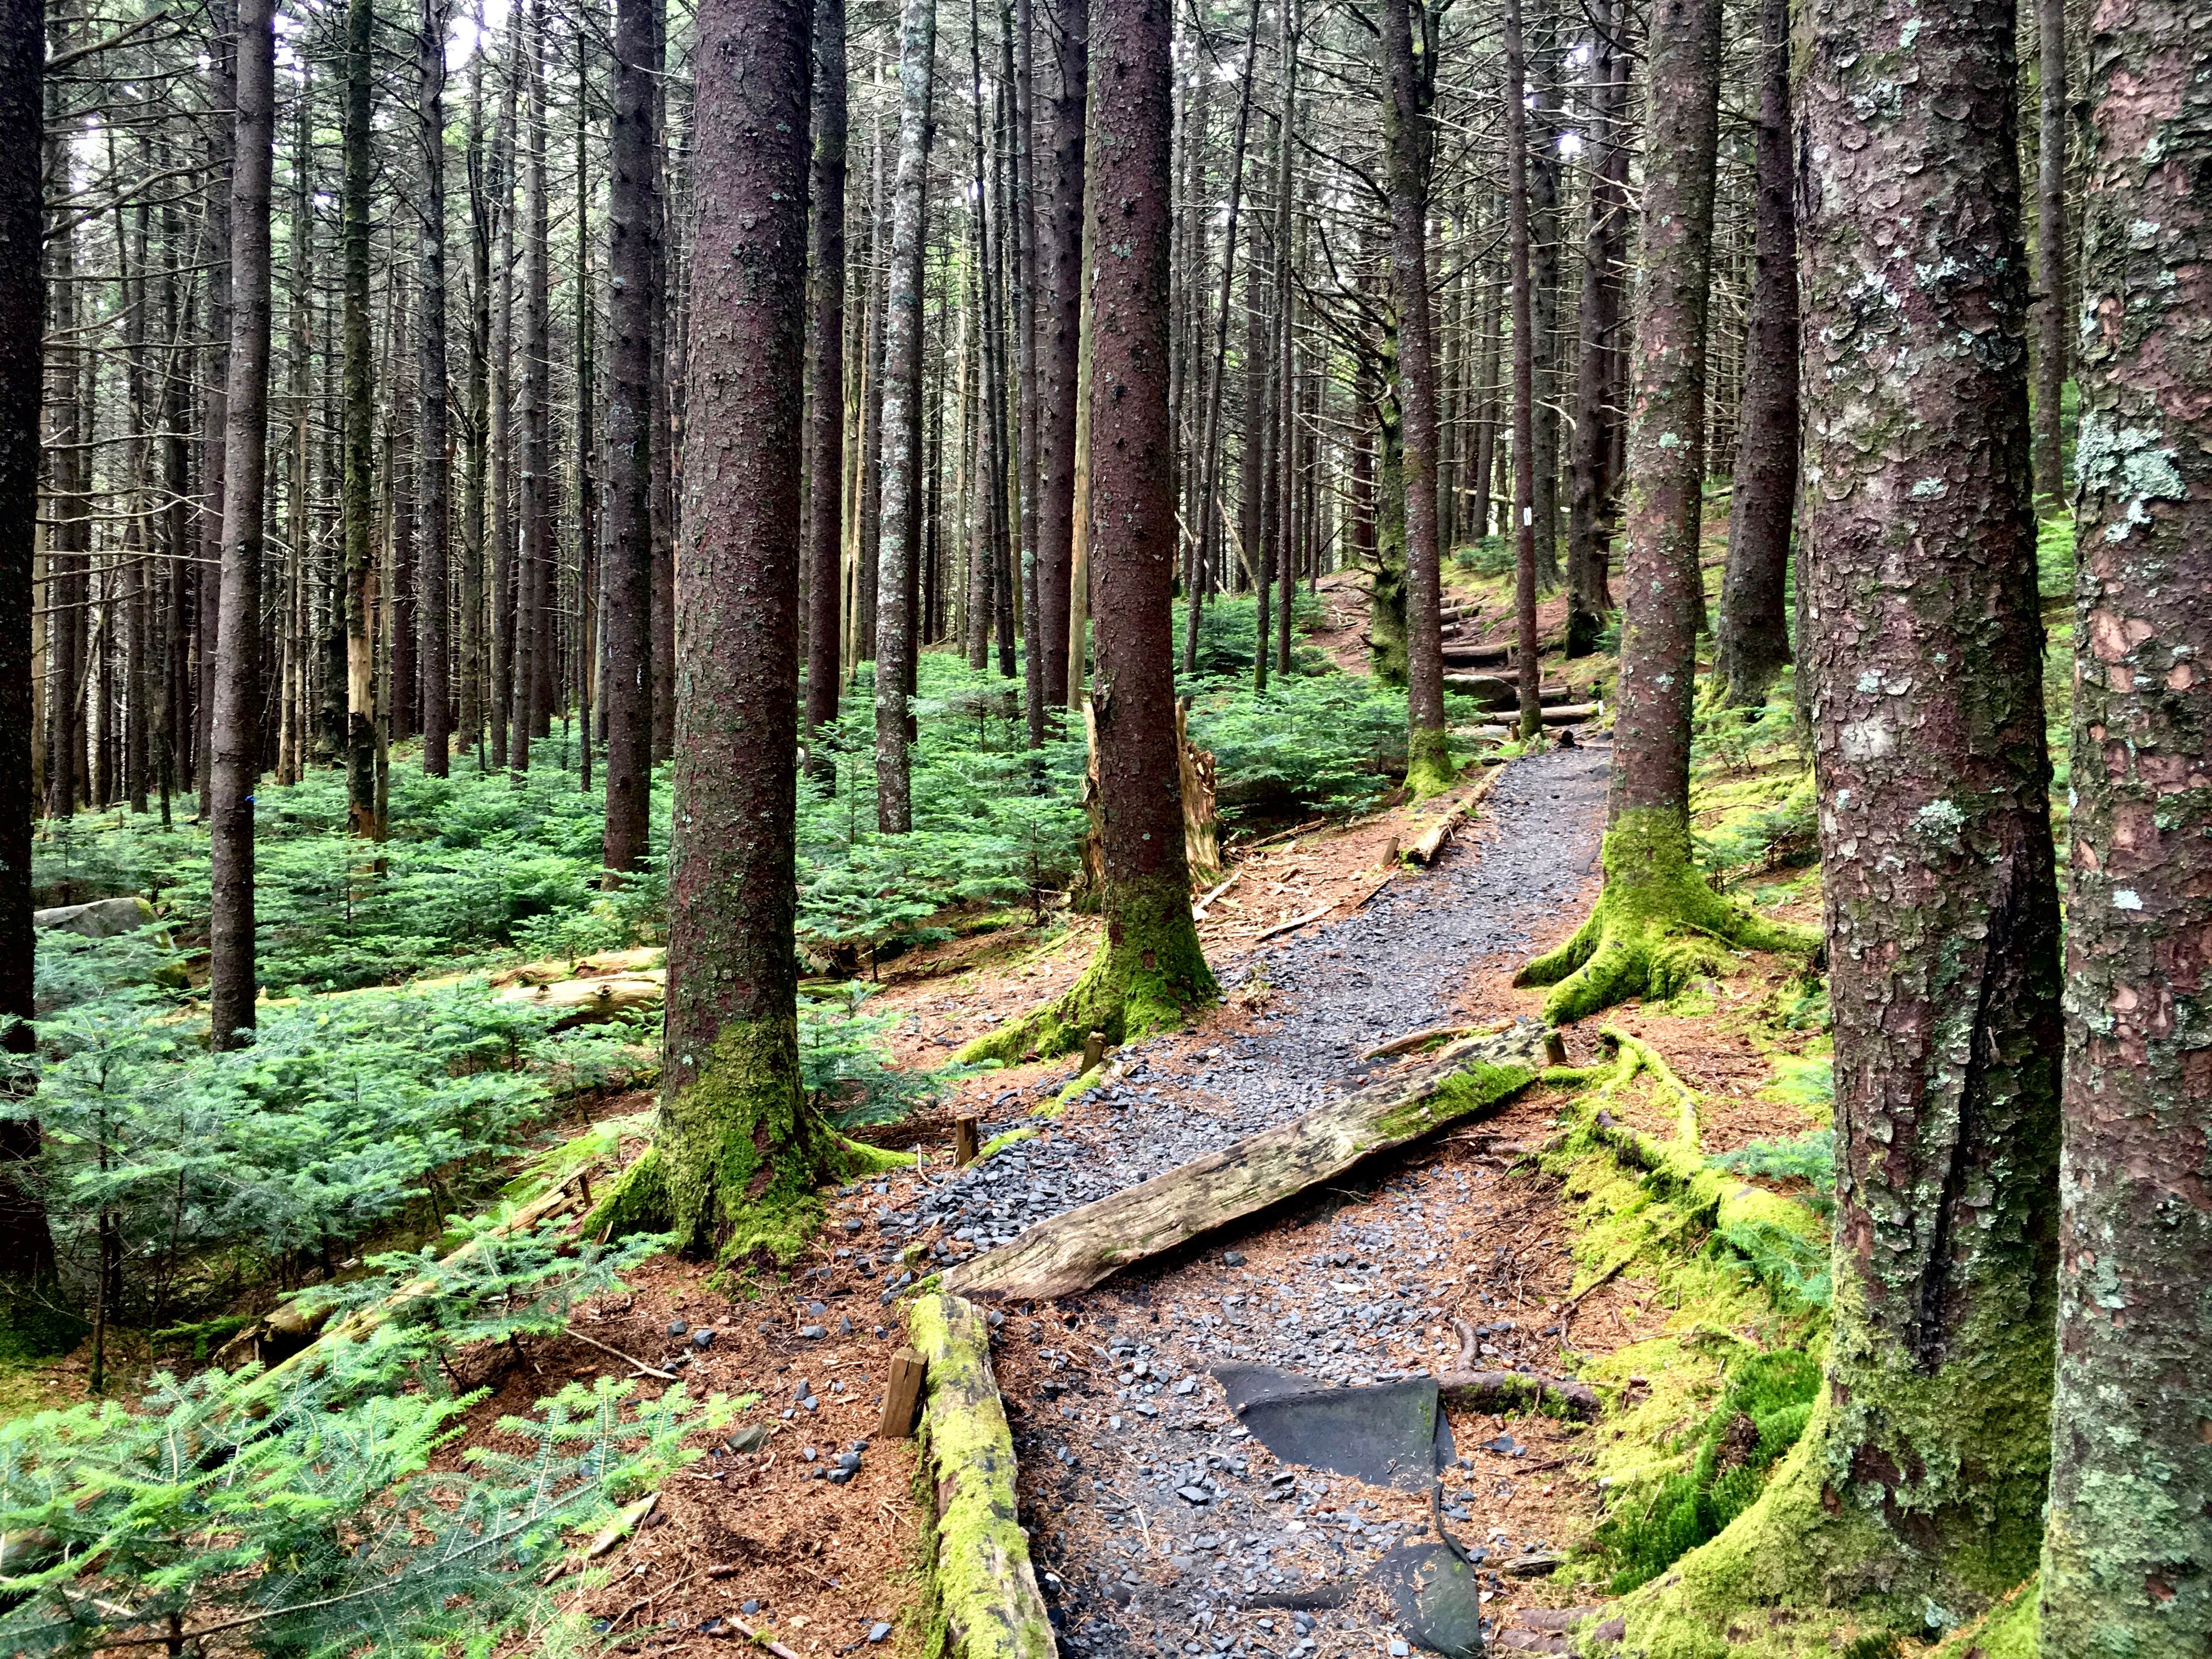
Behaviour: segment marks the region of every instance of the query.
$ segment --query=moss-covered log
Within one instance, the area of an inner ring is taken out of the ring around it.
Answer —
[[[909,1341],[926,1363],[926,1395],[920,1424],[921,1479],[926,1482],[933,1524],[929,1547],[931,1624],[926,1653],[937,1659],[1049,1659],[1056,1653],[1048,1614],[1036,1582],[1017,1504],[1017,1466],[1007,1417],[990,1366],[988,1322],[973,1304],[951,1294],[917,1297],[909,1312]]]
[[[1105,1199],[1039,1224],[1012,1243],[946,1271],[945,1285],[959,1294],[1009,1300],[1041,1300],[1086,1289],[1121,1269],[1304,1192],[1361,1161],[1506,1099],[1536,1079],[1544,1066],[1545,1030],[1531,1022],[1496,1036],[1459,1043],[1401,1079],[1372,1086]]]

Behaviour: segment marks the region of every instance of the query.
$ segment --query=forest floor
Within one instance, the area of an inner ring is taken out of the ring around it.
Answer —
[[[873,1442],[882,1380],[903,1334],[896,1291],[918,1276],[1383,1076],[1401,1061],[1364,1062],[1368,1048],[1412,1030],[1534,1013],[1540,994],[1510,986],[1514,969],[1572,930],[1594,894],[1609,754],[1595,743],[1538,752],[1509,765],[1480,811],[1428,872],[1379,868],[1414,832],[1409,807],[1305,830],[1243,854],[1201,924],[1225,998],[1182,1030],[1115,1053],[1098,1083],[1062,1103],[1079,1063],[1068,1057],[969,1076],[945,1105],[899,1127],[928,1167],[845,1190],[814,1253],[781,1285],[750,1279],[733,1302],[694,1266],[662,1259],[626,1275],[632,1294],[579,1322],[597,1340],[703,1388],[758,1393],[763,1446],[714,1454],[672,1482],[650,1523],[586,1604],[627,1651],[713,1652],[719,1616],[738,1614],[804,1655],[918,1650],[924,1634],[911,1442]],[[1429,1535],[1425,1499],[1278,1462],[1235,1421],[1212,1367],[1255,1361],[1353,1385],[1451,1368],[1455,1316],[1478,1327],[1484,1365],[1620,1376],[1624,1404],[1638,1404],[1700,1309],[1672,1306],[1659,1280],[1632,1268],[1591,1290],[1560,1329],[1562,1301],[1590,1264],[1580,1197],[1522,1158],[1554,1133],[1565,1093],[1540,1086],[1470,1127],[1432,1137],[1305,1198],[1053,1304],[1005,1309],[994,1356],[1019,1455],[1024,1516],[1064,1648],[1094,1654],[1387,1655],[1406,1639],[1387,1596],[1361,1575],[1390,1547]],[[1615,1428],[1454,1409],[1443,1520],[1479,1559],[1501,1650],[1568,1651],[1542,1613],[1601,1599],[1572,1557],[1600,1513],[1594,1463]],[[1770,1097],[1774,1056],[1807,1042],[1769,1020],[1790,966],[1755,956],[1669,1005],[1618,1011],[1617,1024],[1655,1044],[1699,1097],[1706,1152],[1802,1133],[1817,1121],[1807,1107]],[[1067,918],[933,947],[896,962],[872,1007],[902,1016],[896,1048],[922,1065],[1071,984],[1093,948],[1095,924]],[[624,1367],[581,1344],[554,1343],[477,1411],[481,1431],[555,1379]],[[976,1114],[996,1150],[965,1170],[950,1168],[951,1118]],[[1599,1055],[1595,1030],[1568,1033],[1571,1061]],[[840,1485],[823,1472],[854,1449],[859,1472]],[[1259,934],[1320,908],[1323,915],[1269,939]]]

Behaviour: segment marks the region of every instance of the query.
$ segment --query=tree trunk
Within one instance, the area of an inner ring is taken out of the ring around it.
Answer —
[[[872,134],[872,209],[868,255],[867,364],[862,388],[860,499],[866,505],[856,523],[855,589],[852,618],[853,646],[848,671],[860,661],[872,661],[875,654],[881,541],[880,482],[884,441],[884,380],[889,287],[890,179],[879,100]]]
[[[517,148],[514,137],[526,19],[522,7],[510,9],[502,77],[502,107],[495,132],[491,212],[497,223],[499,244],[489,373],[489,422],[493,526],[490,763],[494,769],[506,769],[515,698],[515,642],[519,541],[514,509],[513,376],[515,264],[514,186]]]
[[[1393,304],[1397,321],[1399,386],[1403,428],[1407,544],[1406,618],[1409,736],[1407,786],[1417,799],[1448,787],[1454,773],[1444,724],[1441,635],[1441,552],[1437,538],[1437,402],[1427,254],[1429,111],[1433,94],[1434,42],[1423,13],[1423,49],[1416,52],[1407,8],[1421,0],[1385,0],[1378,21],[1389,84],[1383,131],[1391,224]]]
[[[1835,1047],[1837,1216],[1827,1392],[1757,1506],[1653,1604],[1655,1616],[1708,1600],[1723,1583],[1731,1601],[1827,1601],[1900,1628],[1968,1618],[2035,1567],[2050,1450],[2058,1106],[2057,916],[2048,809],[2026,386],[2028,295],[2020,232],[2012,7],[1957,0],[1905,16],[1879,0],[1820,0],[1802,21],[1801,243],[1806,337],[1819,351],[1807,378],[1806,522],[1816,766]]]
[[[550,468],[549,358],[550,337],[549,205],[546,172],[545,14],[543,0],[529,0],[520,11],[526,106],[520,137],[527,149],[523,161],[521,392],[518,408],[516,601],[514,685],[509,744],[510,763],[520,787],[530,768],[532,741],[549,729],[550,709],[544,695],[553,642],[550,623],[552,486]]]
[[[1758,708],[1790,657],[1788,566],[1797,488],[1799,342],[1788,0],[1760,0],[1760,94],[1756,131],[1756,217],[1749,325],[1737,426],[1727,561],[1716,640],[1715,670],[1729,706]]]
[[[2039,68],[2037,189],[2037,274],[2042,290],[2035,350],[2034,470],[2039,492],[2057,508],[2064,505],[2063,390],[2068,376],[2069,310],[2067,264],[2066,181],[2068,60],[2066,46],[2067,19],[2065,0],[2035,0]]]
[[[647,205],[651,253],[652,562],[652,753],[656,763],[672,756],[675,725],[674,539],[676,536],[674,393],[677,378],[671,373],[672,343],[676,337],[670,307],[667,116],[665,69],[667,36],[665,0],[652,0],[653,33],[647,67],[651,72],[653,184]]]
[[[656,1145],[601,1208],[616,1228],[671,1224],[687,1248],[731,1260],[764,1253],[790,1261],[820,1220],[817,1186],[842,1171],[837,1142],[805,1104],[796,1027],[795,844],[799,573],[801,551],[811,0],[708,0],[697,15],[695,206],[698,245],[727,258],[736,282],[702,283],[694,293],[683,520],[686,544],[677,566],[678,692],[665,1073]]]
[[[2051,1659],[2110,1651],[2175,1659],[2212,1647],[2212,1458],[2203,1386],[2212,1370],[2212,1312],[2203,1295],[2212,1223],[2203,1194],[2212,1108],[2204,1032],[2212,1012],[2212,809],[2205,757],[2212,750],[2212,362],[2171,343],[2204,324],[2200,273],[2212,217],[2201,191],[2180,185],[2212,167],[2212,90],[2204,80],[2204,18],[2177,0],[2125,0],[2098,12],[2081,282],[2089,326],[2080,338],[2081,578],[2076,608],[2064,1110],[2053,1461],[2040,1592],[2041,1651]]]
[[[1506,0],[1504,30],[1509,210],[1508,241],[1513,337],[1512,394],[1513,532],[1515,537],[1516,638],[1521,659],[1517,697],[1519,735],[1525,740],[1535,737],[1541,727],[1540,640],[1537,623],[1538,568],[1534,422],[1536,349],[1534,344],[1531,200],[1526,96],[1526,66],[1521,0]]]
[[[348,0],[343,135],[343,475],[341,511],[345,583],[349,830],[358,837],[382,839],[376,808],[377,745],[374,635],[375,531],[374,479],[375,405],[369,312],[374,58],[372,0]]]
[[[817,0],[814,20],[810,241],[807,574],[806,689],[805,732],[809,775],[827,788],[836,787],[836,763],[817,734],[838,718],[842,675],[843,501],[845,487],[845,330],[847,148],[848,141],[846,17],[844,0]]]
[[[913,667],[915,629],[908,588],[917,545],[919,399],[922,390],[924,235],[928,159],[932,136],[937,0],[905,0],[899,62],[901,103],[887,276],[882,422],[883,439],[874,681],[878,828],[884,834],[903,834],[911,828],[908,767],[908,684]]]
[[[1642,272],[1637,295],[1624,612],[1609,822],[1602,853],[1606,884],[1590,918],[1566,944],[1527,965],[1520,981],[1551,985],[1546,1017],[1565,1021],[1638,994],[1667,997],[1714,961],[1712,940],[1769,949],[1812,941],[1720,899],[1705,884],[1692,857],[1688,805],[1691,714],[1700,576],[1698,552],[1703,481],[1707,313],[1710,297],[1721,52],[1720,0],[1665,0],[1655,15],[1649,57],[1651,115],[1644,148]]]
[[[203,242],[209,266],[209,331],[216,345],[204,366],[206,392],[202,400],[200,549],[203,568],[198,619],[198,648],[195,709],[196,787],[203,821],[210,811],[213,757],[212,724],[216,690],[222,538],[223,459],[228,426],[223,405],[229,345],[230,166],[234,132],[219,118],[209,140],[210,164]],[[210,55],[209,100],[215,110],[235,109],[234,34],[227,25],[235,9],[232,0],[218,0],[210,16],[218,42]],[[57,701],[57,742],[61,738],[58,720],[65,711],[74,717],[74,672],[60,682],[64,692]],[[58,551],[76,544],[67,526],[58,526],[51,545]],[[72,620],[64,630],[64,648],[82,661],[74,646],[78,629]],[[69,257],[69,235],[58,239],[57,266]],[[72,787],[72,768],[51,769],[65,787]],[[57,283],[56,298],[64,305],[74,303],[67,284]],[[63,503],[62,516],[83,514],[83,503]],[[82,726],[72,726],[78,738],[75,754],[82,753]]]
[[[1531,340],[1535,356],[1535,400],[1534,407],[1534,511],[1538,584],[1546,592],[1559,586],[1559,363],[1560,216],[1560,0],[1536,0],[1527,38],[1532,142],[1528,154],[1532,317]]]
[[[1594,651],[1607,606],[1606,515],[1613,393],[1610,356],[1618,331],[1617,289],[1609,266],[1627,210],[1625,173],[1616,177],[1615,161],[1625,162],[1626,151],[1621,130],[1626,92],[1623,58],[1616,38],[1622,10],[1616,0],[1603,0],[1595,15],[1589,61],[1589,144],[1599,164],[1591,170],[1580,312],[1580,349],[1577,368],[1577,409],[1573,437],[1567,562],[1568,599],[1565,654],[1572,659]]]
[[[1043,641],[1044,696],[1052,705],[1071,706],[1070,619],[1073,599],[1073,544],[1077,504],[1074,493],[1079,352],[1082,303],[1084,193],[1088,67],[1088,9],[1084,0],[1047,0],[1042,9],[1050,66],[1036,200],[1038,246],[1038,290],[1036,312],[1038,386],[1036,552],[1039,604],[1036,626]]]
[[[1103,826],[1104,937],[1090,968],[1062,1000],[1004,1027],[973,1048],[1014,1059],[1032,1049],[1054,1054],[1080,1047],[1094,1028],[1118,1043],[1159,1029],[1216,994],[1191,918],[1175,709],[1172,593],[1178,545],[1169,411],[1173,13],[1164,0],[1100,0],[1092,15],[1096,91],[1086,202],[1089,246],[1115,246],[1091,272],[1091,441],[1087,533],[1097,659],[1093,696]]]
[[[653,246],[647,200],[654,190],[652,109],[653,23],[650,0],[621,0],[615,20],[609,221],[611,270],[609,395],[607,422],[609,540],[605,608],[606,736],[603,866],[611,875],[633,871],[648,851],[652,728],[652,436]]]
[[[40,412],[45,392],[46,286],[43,263],[46,22],[41,4],[11,6],[0,21],[0,1050],[15,1060],[35,1049],[32,881],[33,828],[39,805],[33,767],[34,557],[38,544]],[[37,1169],[43,1138],[36,1119],[12,1118],[0,1125],[0,1323],[12,1351],[43,1353],[70,1345],[74,1330],[42,1330],[38,1309],[55,1300],[56,1258]]]
[[[459,733],[464,748],[476,753],[483,769],[488,666],[484,626],[487,517],[486,480],[489,427],[491,257],[494,216],[487,180],[483,90],[484,46],[482,42],[471,58],[467,164],[470,191],[471,281],[470,284],[469,370],[462,518],[463,545],[460,601]]]
[[[418,264],[421,288],[417,349],[421,432],[418,456],[418,495],[421,513],[417,602],[422,771],[428,776],[447,776],[452,725],[449,582],[451,506],[448,457],[444,87],[449,0],[423,0],[420,64],[422,217],[418,234]]]
[[[237,106],[230,218],[231,331],[226,404],[226,480],[210,819],[210,1042],[219,1050],[237,1046],[255,1024],[254,793],[260,766],[260,580],[264,540],[267,401],[271,331],[270,202],[275,100],[273,6],[270,0],[241,0],[238,8]]]

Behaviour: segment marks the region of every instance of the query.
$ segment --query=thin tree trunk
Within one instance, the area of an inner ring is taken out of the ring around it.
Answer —
[[[237,11],[236,118],[230,219],[231,332],[226,405],[224,527],[210,820],[210,1042],[217,1050],[233,1048],[256,1025],[254,792],[260,767],[260,594],[271,319],[270,198],[275,112],[273,0],[240,0]]]
[[[32,878],[33,820],[40,806],[33,746],[37,728],[33,624],[42,405],[45,393],[46,286],[41,258],[44,218],[46,17],[40,3],[11,6],[0,19],[0,1050],[14,1060],[35,1052]],[[0,1124],[0,1322],[16,1352],[41,1352],[68,1345],[75,1332],[33,1334],[36,1307],[52,1298],[57,1260],[37,1171],[43,1137],[35,1119],[11,1116]]]
[[[514,507],[514,327],[516,274],[514,188],[518,151],[514,136],[526,27],[526,14],[520,5],[510,11],[507,30],[501,114],[495,130],[491,201],[500,241],[490,366],[489,428],[493,536],[491,766],[502,770],[510,765],[509,744],[515,702],[516,627],[520,544]]]
[[[884,438],[884,416],[887,310],[891,279],[891,261],[887,256],[891,216],[888,169],[879,98],[872,142],[872,208],[868,264],[867,369],[863,383],[860,498],[869,507],[859,515],[853,648],[849,667],[875,659],[881,538],[881,477]]]
[[[210,811],[213,756],[212,724],[216,692],[223,519],[224,457],[228,425],[224,404],[230,337],[230,172],[234,135],[231,126],[217,119],[209,140],[210,164],[203,236],[209,270],[209,331],[215,345],[204,369],[206,391],[202,400],[200,556],[204,562],[198,621],[198,647],[196,696],[196,790],[204,822]],[[216,0],[210,16],[216,44],[210,56],[209,103],[216,110],[235,109],[234,33],[228,25],[235,9],[234,0]],[[62,681],[65,697],[57,702],[58,714],[74,711],[74,674]],[[75,538],[58,527],[52,545],[58,550],[76,546]],[[65,642],[73,645],[78,629],[73,625],[64,629]],[[64,235],[56,253],[65,258],[70,237]],[[76,726],[77,740],[72,758],[82,752],[82,726]],[[70,787],[69,769],[63,770],[64,787]],[[73,512],[82,517],[84,505],[78,501]],[[58,284],[57,299],[70,290]]]
[[[1036,319],[1037,430],[1036,539],[1038,606],[1036,627],[1042,637],[1045,697],[1054,705],[1074,708],[1069,648],[1073,572],[1075,436],[1078,416],[1078,360],[1081,325],[1089,16],[1085,0],[1045,0],[1043,10],[1051,70],[1036,199],[1038,246]]]
[[[1513,344],[1511,404],[1513,487],[1510,514],[1516,548],[1516,603],[1518,664],[1517,731],[1525,741],[1541,730],[1540,646],[1537,620],[1538,568],[1534,423],[1535,358],[1530,176],[1525,85],[1527,61],[1520,0],[1505,0],[1504,42],[1509,216],[1508,234]]]
[[[448,458],[444,88],[447,73],[445,53],[450,0],[423,0],[420,65],[420,135],[423,194],[418,241],[420,307],[417,346],[421,429],[418,489],[421,514],[417,591],[422,770],[427,776],[447,776],[452,726],[449,569],[451,501]]]
[[[1546,592],[1559,586],[1559,363],[1560,214],[1560,0],[1537,0],[1528,21],[1528,60],[1533,141],[1528,152],[1532,313],[1531,333],[1535,358],[1535,400],[1534,410],[1534,509],[1537,580]]]
[[[1750,316],[1733,474],[1729,545],[1716,641],[1715,670],[1730,706],[1758,707],[1790,659],[1788,568],[1798,478],[1799,358],[1794,150],[1790,96],[1789,0],[1760,0],[1760,91],[1756,142],[1757,208]]]
[[[836,786],[836,763],[817,735],[821,727],[837,720],[842,684],[842,507],[845,486],[845,329],[847,149],[848,145],[847,24],[844,0],[817,0],[814,21],[810,240],[807,577],[806,692],[805,728],[808,775],[827,788]]]
[[[464,748],[476,754],[483,770],[488,669],[485,630],[486,476],[489,437],[491,260],[493,220],[486,168],[483,77],[486,52],[480,32],[478,48],[471,57],[467,167],[470,191],[471,258],[467,407],[465,442],[459,613],[460,621],[459,735]]]
[[[2212,1371],[2212,1313],[2203,1295],[2212,1224],[2203,1192],[2212,1109],[2203,1033],[2212,1015],[2212,799],[2204,787],[2204,758],[2212,745],[2212,362],[2171,343],[2203,325],[2201,265],[2212,221],[2199,181],[2212,167],[2212,108],[2202,10],[2182,0],[2116,0],[2098,10],[2080,280],[2086,316],[2079,363],[2081,576],[2076,599],[2064,1082],[2064,1175],[2058,1238],[2057,1375],[2051,1496],[2042,1551],[2040,1644],[2049,1659],[2110,1651],[2173,1659],[2212,1647],[2212,1456],[2203,1384]]]
[[[369,312],[372,155],[371,114],[374,70],[372,0],[349,0],[343,130],[343,475],[341,514],[344,550],[348,703],[347,756],[349,830],[362,838],[381,839],[375,804],[377,745],[373,618],[375,607],[374,393]]]
[[[1389,85],[1384,139],[1391,222],[1392,294],[1398,329],[1400,399],[1404,424],[1407,552],[1407,612],[1408,742],[1407,786],[1418,795],[1447,787],[1453,774],[1444,722],[1441,635],[1441,571],[1437,495],[1437,404],[1427,255],[1427,127],[1434,70],[1433,42],[1416,53],[1408,9],[1420,0],[1389,0],[1381,9],[1380,29]]]
[[[912,827],[908,773],[908,684],[915,653],[915,623],[908,591],[918,542],[918,431],[924,357],[922,290],[927,169],[932,136],[937,0],[905,0],[899,58],[900,115],[887,276],[880,511],[881,532],[876,605],[875,740],[878,827],[884,834],[903,834]]]
[[[1609,356],[1619,321],[1614,305],[1618,294],[1607,266],[1618,225],[1627,211],[1625,188],[1614,179],[1611,162],[1625,150],[1620,129],[1626,89],[1616,52],[1620,7],[1617,0],[1601,0],[1592,32],[1588,74],[1590,145],[1599,158],[1591,173],[1580,307],[1580,349],[1577,368],[1577,409],[1573,436],[1567,561],[1568,597],[1565,654],[1571,658],[1589,654],[1602,629],[1607,596],[1605,517],[1613,391]]]
[[[675,728],[674,541],[676,537],[674,380],[670,366],[676,334],[670,303],[669,171],[665,67],[667,35],[665,0],[652,0],[653,33],[648,65],[651,74],[653,185],[648,196],[647,219],[651,252],[652,497],[652,692],[653,759],[657,763],[672,756]]]
[[[648,848],[652,728],[652,444],[653,245],[649,199],[655,188],[652,118],[653,24],[651,0],[620,0],[615,21],[609,220],[611,273],[608,446],[609,551],[605,578],[606,738],[603,866],[611,877],[634,870]]]
[[[532,741],[550,726],[544,694],[552,641],[550,623],[552,489],[550,470],[549,362],[550,337],[549,205],[546,182],[545,15],[542,0],[528,0],[522,12],[526,112],[520,136],[527,148],[524,165],[521,379],[517,499],[518,532],[514,688],[509,743],[510,763],[519,787],[529,770]]]

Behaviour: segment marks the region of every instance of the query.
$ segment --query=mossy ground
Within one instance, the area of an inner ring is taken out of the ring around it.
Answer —
[[[1566,943],[1527,963],[1516,982],[1552,988],[1543,1007],[1546,1018],[1556,1024],[1568,1023],[1633,997],[1669,998],[1718,969],[1726,949],[1810,951],[1820,941],[1808,929],[1767,920],[1714,892],[1695,865],[1686,816],[1666,809],[1649,808],[1621,812],[1606,833],[1601,854],[1605,884],[1589,918]]]
[[[1017,1063],[1030,1056],[1047,1058],[1080,1048],[1091,1031],[1100,1030],[1109,1046],[1138,1040],[1182,1024],[1194,1010],[1218,1000],[1219,993],[1196,933],[1188,890],[1172,878],[1150,887],[1128,884],[1109,896],[1106,927],[1093,960],[1074,985],[1060,998],[969,1043],[956,1057],[957,1063]]]

